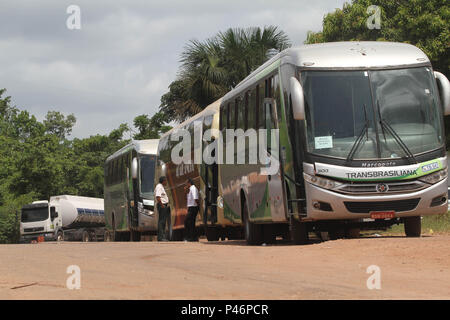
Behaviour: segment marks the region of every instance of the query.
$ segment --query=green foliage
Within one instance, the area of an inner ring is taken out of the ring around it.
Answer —
[[[365,40],[366,41],[393,41],[410,43],[422,49],[430,59],[434,68],[449,76],[450,66],[450,2],[446,0],[353,0],[351,4],[345,3],[342,9],[337,9],[333,12],[326,15],[323,20],[323,30],[319,32],[308,32],[306,43]],[[366,24],[367,20],[373,13],[367,13],[367,8],[372,5],[381,7],[381,29],[369,29]]]
[[[161,134],[162,134],[170,130],[172,127],[167,125],[168,119],[167,114],[160,112],[156,112],[150,119],[147,115],[143,115],[137,116],[134,120],[134,126],[140,131],[134,135],[134,139],[138,140],[149,139],[156,139],[160,138]]]
[[[186,46],[181,56],[181,66],[178,78],[170,84],[168,93],[162,96],[161,100],[160,111],[166,115],[168,121],[174,120],[181,121],[197,113],[225,94],[258,67],[277,53],[290,46],[287,35],[273,26],[263,27],[265,28],[229,29],[224,32],[220,32],[215,36],[203,42],[196,40],[190,41]]]
[[[49,199],[52,195],[65,194],[98,197],[103,198],[103,168],[106,158],[129,142],[122,137],[129,129],[125,123],[121,125],[107,136],[98,135],[83,139],[68,140],[67,137],[71,132],[76,120],[74,115],[65,116],[59,112],[49,111],[45,119],[42,123],[26,111],[22,111],[10,105],[11,97],[2,97],[6,92],[3,88],[0,92],[0,243],[7,243],[16,242],[18,238],[18,221],[16,217],[16,213],[20,214],[20,210],[23,205],[36,200]]]

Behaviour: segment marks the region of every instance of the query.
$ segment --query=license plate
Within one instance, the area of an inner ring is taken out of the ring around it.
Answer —
[[[370,212],[370,218],[375,219],[387,219],[394,218],[395,216],[395,211],[387,211],[383,212]]]

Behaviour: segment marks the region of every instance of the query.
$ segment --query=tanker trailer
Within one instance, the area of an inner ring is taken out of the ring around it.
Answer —
[[[22,242],[28,242],[41,238],[47,240],[53,240],[60,241],[64,240],[75,241],[82,241],[86,242],[94,240],[103,240],[105,231],[104,206],[104,199],[66,195],[52,196],[49,201],[36,201],[29,205],[25,205],[22,209],[20,228]]]

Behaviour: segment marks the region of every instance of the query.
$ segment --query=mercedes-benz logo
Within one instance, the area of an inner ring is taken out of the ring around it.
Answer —
[[[380,193],[384,193],[388,191],[389,189],[388,185],[383,183],[379,183],[381,184],[377,184],[376,189],[376,191]]]

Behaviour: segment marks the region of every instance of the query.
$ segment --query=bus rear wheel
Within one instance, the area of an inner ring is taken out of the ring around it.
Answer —
[[[421,235],[421,217],[419,216],[416,216],[412,217],[405,217],[404,220],[404,227],[405,233],[407,237],[420,237]]]
[[[259,245],[263,243],[263,225],[256,224],[252,223],[249,219],[247,206],[245,200],[243,203],[243,215],[245,226],[245,237],[248,245]]]
[[[217,227],[206,226],[205,229],[205,234],[208,241],[219,241],[220,237],[220,233]]]

